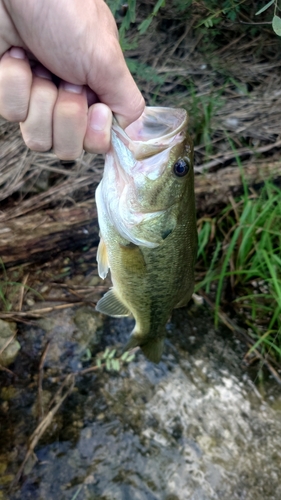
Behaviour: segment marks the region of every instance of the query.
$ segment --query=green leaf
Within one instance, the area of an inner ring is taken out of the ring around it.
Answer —
[[[275,33],[279,36],[281,36],[281,18],[278,16],[274,15],[272,23],[272,27]]]
[[[154,5],[153,14],[156,14],[160,8],[165,6],[165,0],[158,0],[155,6]]]
[[[109,348],[107,347],[104,353],[103,354],[102,359],[106,359],[108,356],[110,352]]]
[[[112,365],[112,369],[115,371],[119,372],[120,370],[120,365],[119,360],[115,359],[114,359],[111,361]]]
[[[92,357],[92,356],[91,352],[89,348],[87,348],[83,354],[81,358],[82,361],[89,361]]]
[[[147,30],[151,23],[153,19],[156,15],[160,9],[161,7],[165,6],[165,0],[158,0],[156,4],[153,9],[152,13],[143,21],[141,23],[138,28],[140,34],[144,34]]]
[[[269,8],[275,1],[276,0],[271,0],[257,12],[256,11],[255,15],[259,15],[260,14]]]
[[[114,349],[109,353],[108,358],[108,359],[112,359],[114,356],[116,352],[116,349]]]
[[[213,23],[212,16],[204,20],[204,23],[205,27],[209,28],[213,26]]]
[[[141,23],[138,28],[138,29],[140,32],[140,34],[144,34],[147,30],[151,23],[153,18],[153,16],[151,16],[149,17],[143,21]]]
[[[126,363],[129,363],[134,360],[135,356],[135,354],[130,354],[132,355],[129,355],[126,361],[128,362]]]
[[[164,77],[157,74],[155,68],[140,62],[131,58],[126,58],[126,62],[129,69],[132,74],[137,76],[147,81],[151,81],[155,83],[159,83],[160,84],[164,82]]]

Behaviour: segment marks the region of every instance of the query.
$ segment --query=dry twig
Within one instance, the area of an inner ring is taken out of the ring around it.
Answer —
[[[38,380],[38,404],[39,422],[41,421],[44,416],[43,404],[42,397],[42,391],[43,371],[45,360],[49,349],[50,343],[50,341],[48,341],[45,346],[45,347],[41,356],[39,367]]]
[[[26,286],[29,275],[29,273],[27,273],[24,277],[22,281],[22,283],[19,292],[19,298],[18,311],[20,312],[22,309],[24,295],[25,287]]]
[[[84,301],[76,301],[78,302],[73,302],[65,304],[62,304],[50,307],[35,309],[28,311],[24,312],[12,311],[4,313],[0,313],[0,318],[5,320],[9,320],[20,321],[24,318],[35,318],[33,319],[39,318],[51,312],[58,310],[69,308],[76,306],[78,306],[84,304]]]

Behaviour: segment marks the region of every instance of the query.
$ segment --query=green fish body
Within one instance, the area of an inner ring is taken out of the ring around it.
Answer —
[[[99,275],[104,279],[110,269],[113,288],[100,299],[96,307],[98,311],[116,317],[133,315],[136,323],[125,349],[140,346],[147,358],[158,363],[162,354],[165,335],[165,325],[175,307],[181,307],[187,304],[193,292],[194,280],[194,268],[197,251],[197,237],[195,208],[192,142],[187,132],[187,112],[182,109],[147,107],[141,117],[124,131],[115,122],[112,131],[112,145],[105,162],[104,176],[96,192],[96,199],[101,238],[97,254]]]

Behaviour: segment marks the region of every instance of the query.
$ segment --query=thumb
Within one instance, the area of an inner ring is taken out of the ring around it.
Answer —
[[[88,84],[98,97],[101,102],[106,104],[112,111],[115,115],[121,127],[125,128],[131,123],[139,118],[143,111],[145,106],[145,101],[134,80],[127,66],[119,43],[116,37],[112,37],[110,41],[107,39],[107,50],[102,52],[102,64],[99,65],[99,71],[95,72],[96,61],[93,65],[90,65],[91,69],[88,75]]]

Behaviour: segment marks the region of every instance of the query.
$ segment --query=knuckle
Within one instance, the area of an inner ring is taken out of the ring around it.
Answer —
[[[75,102],[58,102],[56,106],[55,113],[57,115],[62,119],[72,120],[71,121],[79,119],[82,116],[86,116],[86,113],[83,106],[78,102],[73,101]]]
[[[51,140],[47,140],[35,138],[34,137],[26,138],[23,136],[24,141],[28,148],[33,151],[40,152],[45,152],[51,149],[52,143],[51,145]]]
[[[79,149],[71,151],[69,150],[61,150],[57,148],[54,148],[53,151],[54,153],[60,160],[71,161],[78,159],[81,155],[82,153],[82,149],[78,150]]]
[[[0,95],[0,113],[3,117],[9,121],[14,122],[21,122],[25,120],[27,116],[28,106],[28,98],[24,97],[9,95],[4,96]]]
[[[35,87],[33,95],[37,102],[37,103],[43,107],[50,106],[50,105],[53,107],[56,101],[57,97],[57,90],[55,86],[50,82],[50,85],[39,86]]]
[[[40,131],[35,129],[34,126],[30,126],[26,123],[20,123],[20,127],[23,139],[26,145],[30,150],[38,152],[44,152],[50,150],[52,146],[52,138],[51,134],[47,131]]]
[[[6,106],[0,106],[0,115],[5,119],[8,121],[13,122],[20,122],[25,120],[26,118],[26,109],[22,110],[18,108],[9,108]]]

